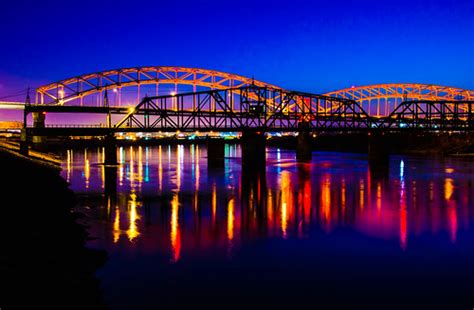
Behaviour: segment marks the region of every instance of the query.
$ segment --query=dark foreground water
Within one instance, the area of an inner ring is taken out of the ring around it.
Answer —
[[[122,147],[118,149],[120,165],[115,174],[100,164],[103,160],[102,148],[68,152],[63,174],[79,197],[79,210],[86,214],[85,221],[94,240],[89,241],[89,247],[107,250],[110,259],[98,273],[105,302],[111,309],[168,308],[185,305],[195,307],[210,306],[216,308],[288,306],[308,305],[322,309],[341,308],[361,308],[473,309],[474,300],[474,162],[464,159],[427,159],[393,156],[387,169],[369,169],[365,155],[334,153],[314,153],[311,164],[296,164],[294,152],[268,147],[266,173],[255,169],[242,171],[239,146],[226,146],[225,168],[208,171],[205,146]],[[109,189],[116,180],[116,193]]]

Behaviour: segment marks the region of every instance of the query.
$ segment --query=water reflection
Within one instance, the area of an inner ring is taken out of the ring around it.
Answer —
[[[385,175],[375,174],[363,156],[321,153],[314,157],[312,163],[300,164],[294,163],[294,153],[276,149],[268,149],[267,166],[253,171],[242,171],[239,146],[227,145],[225,165],[221,170],[208,171],[205,147],[197,145],[149,147],[121,147],[117,149],[120,166],[112,169],[103,166],[103,149],[78,151],[68,150],[63,173],[72,184],[73,190],[82,194],[84,209],[91,219],[91,234],[98,238],[90,243],[111,250],[132,252],[138,250],[150,253],[161,253],[175,263],[187,257],[198,256],[207,251],[223,255],[231,259],[236,251],[252,240],[265,238],[274,239],[308,238],[313,232],[320,230],[328,234],[340,229],[348,229],[396,245],[402,250],[408,250],[411,241],[429,234],[456,243],[460,231],[468,229],[473,217],[472,197],[474,193],[470,177],[474,164],[453,160],[441,161],[410,158],[392,158],[390,171]]]

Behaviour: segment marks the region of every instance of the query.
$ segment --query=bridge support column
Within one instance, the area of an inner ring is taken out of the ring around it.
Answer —
[[[207,141],[207,147],[208,167],[211,168],[224,168],[225,147],[225,143],[223,139],[217,138],[208,138]]]
[[[45,126],[45,121],[46,113],[44,112],[33,112],[32,115],[33,123],[33,127],[36,128],[44,128]],[[40,144],[46,141],[45,137],[41,136],[33,136],[32,138],[32,142],[35,144]]]
[[[104,164],[107,165],[116,165],[117,163],[117,153],[116,142],[115,138],[113,134],[110,134],[105,137],[104,149],[105,155],[105,160]]]
[[[28,156],[29,154],[28,137],[27,133],[26,128],[24,128],[21,130],[21,134],[19,147],[19,151],[21,155]]]
[[[265,169],[266,159],[266,138],[264,132],[247,131],[243,131],[240,141],[241,142],[242,158],[242,162],[243,166],[252,168],[256,167]]]
[[[116,194],[117,188],[117,167],[115,166],[105,166],[104,169],[104,192],[108,197],[112,197]]]
[[[389,166],[389,152],[387,139],[388,139],[384,133],[378,132],[369,132],[368,143],[368,156],[369,166],[373,168],[381,167],[381,169]]]
[[[300,129],[298,135],[297,140],[297,144],[296,153],[297,161],[306,162],[311,161],[312,155],[312,143],[311,134],[309,128],[309,124],[305,122],[299,124]]]

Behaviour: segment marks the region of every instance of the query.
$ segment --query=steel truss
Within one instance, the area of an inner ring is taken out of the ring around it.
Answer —
[[[474,119],[473,115],[474,109],[474,101],[435,101],[422,100],[414,101],[402,102],[388,117],[381,120],[377,127],[389,129],[399,129],[403,128],[410,129],[433,130],[474,130]]]
[[[29,132],[45,134],[62,133],[74,135],[86,132],[100,135],[105,132],[212,131],[230,131],[234,132],[252,130],[264,132],[284,131],[289,132],[302,130],[311,131],[400,131],[412,130],[433,131],[451,130],[468,131],[474,130],[474,101],[432,101],[426,100],[401,102],[388,117],[377,117],[369,116],[359,103],[353,100],[259,86],[252,85],[241,87],[161,96],[145,97],[135,107],[87,107],[56,105],[25,105],[25,118],[30,113],[92,113],[107,114],[108,125],[97,129],[86,130],[78,125],[76,129],[70,127],[40,128],[28,127]],[[112,115],[119,115],[121,119],[112,124]]]
[[[115,127],[116,129],[139,128],[147,131],[151,129],[169,129],[185,131],[240,131],[250,129],[265,131],[294,131],[303,128],[310,130],[329,130],[359,128],[367,127],[369,117],[356,101],[299,92],[288,91],[266,87],[252,86],[166,96],[146,97],[121,120]]]

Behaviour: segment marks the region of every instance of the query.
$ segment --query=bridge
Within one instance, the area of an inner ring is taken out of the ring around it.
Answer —
[[[100,114],[106,115],[106,125],[96,126],[37,126],[25,127],[29,135],[104,135],[116,132],[194,131],[244,131],[251,130],[267,132],[308,130],[313,131],[388,131],[421,130],[425,131],[456,130],[470,131],[474,129],[473,107],[474,101],[456,100],[430,101],[432,100],[403,101],[387,116],[370,116],[357,101],[350,99],[338,98],[260,86],[251,85],[234,88],[157,96],[145,97],[134,107],[109,106],[106,92],[103,106],[72,106],[57,104],[24,105],[25,120],[29,113],[43,114],[47,113]]]
[[[308,144],[307,136],[310,132],[327,131],[347,132],[364,131],[376,134],[385,132],[442,131],[470,131],[474,130],[473,115],[474,91],[450,87],[419,84],[384,84],[349,88],[321,95],[287,90],[271,84],[237,75],[211,70],[177,67],[140,67],[111,70],[78,76],[39,87],[36,91],[34,104],[3,103],[2,108],[22,108],[24,112],[23,138],[26,142],[30,136],[111,136],[118,132],[228,131],[249,134],[284,131],[299,132],[301,145]],[[48,113],[56,113],[77,115],[88,114],[104,115],[104,122],[97,124],[46,124],[45,118]],[[32,113],[32,125],[27,122]]]

